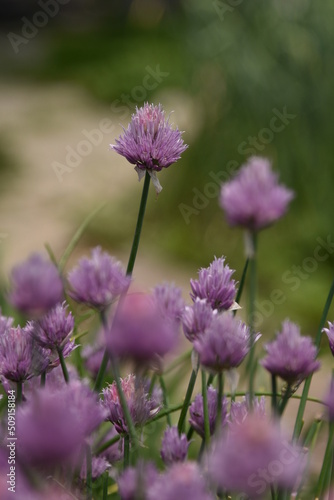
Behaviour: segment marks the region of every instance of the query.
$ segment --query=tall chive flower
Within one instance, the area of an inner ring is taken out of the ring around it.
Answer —
[[[320,363],[316,360],[317,350],[314,345],[311,337],[304,337],[300,335],[300,329],[298,325],[287,320],[282,323],[282,331],[277,333],[276,339],[264,346],[267,352],[267,356],[259,362],[272,374],[278,376],[291,385],[295,384],[299,384],[309,375],[320,368]]]
[[[204,299],[196,298],[192,306],[186,306],[183,313],[182,320],[183,330],[186,337],[190,342],[192,342],[201,336],[211,324],[213,318],[218,311],[212,309],[211,305]]]
[[[194,341],[194,349],[198,352],[200,363],[214,373],[233,368],[238,367],[249,351],[250,337],[250,333],[249,329],[244,323],[237,319],[229,312],[226,312],[213,318],[212,322],[205,334]]]
[[[118,479],[118,486],[121,500],[133,500],[146,499],[148,490],[158,478],[159,474],[154,464],[155,463],[140,461],[136,467],[129,467],[125,469]]]
[[[117,145],[111,145],[112,149],[127,159],[131,164],[135,165],[135,169],[138,174],[139,180],[144,176],[146,171],[150,174],[157,193],[161,191],[162,188],[156,176],[156,173],[176,162],[188,146],[183,141],[181,132],[177,129],[173,129],[160,104],[156,106],[152,104],[145,103],[143,107],[136,109],[136,113],[133,114],[131,121],[124,133],[115,141]]]
[[[52,350],[59,348],[63,348],[69,340],[69,338],[73,331],[74,325],[74,319],[70,311],[67,315],[67,309],[68,305],[64,304],[59,304],[43,317],[32,324],[32,334],[37,343],[43,347]]]
[[[45,351],[37,346],[32,337],[32,329],[30,324],[23,328],[19,327],[8,329],[0,338],[0,375],[13,382],[22,382],[29,379],[35,375],[42,373],[48,366],[50,361]]]
[[[241,401],[232,401],[230,409],[229,417],[229,421],[237,424],[241,424],[246,418],[250,412],[250,401],[249,396],[245,396]],[[263,395],[260,399],[256,398],[253,399],[252,412],[262,418],[264,418],[266,414],[265,402],[265,398]]]
[[[280,218],[285,214],[289,203],[294,198],[294,193],[282,185],[278,185],[278,176],[272,171],[270,160],[260,157],[251,157],[245,165],[240,169],[235,178],[230,181],[223,184],[221,191],[220,204],[225,212],[228,223],[232,226],[241,226],[253,232],[265,228]]]
[[[172,427],[168,427],[165,432],[162,440],[161,453],[161,457],[165,465],[171,465],[177,462],[182,462],[186,460],[188,449],[190,443],[189,443],[185,434],[179,435],[178,428],[174,426]]]
[[[164,283],[155,287],[152,294],[155,301],[157,305],[160,310],[162,315],[165,319],[174,321],[179,324],[185,307],[184,301],[182,297],[182,293],[181,289],[177,287],[173,284]]]
[[[193,402],[189,408],[189,412],[190,416],[189,423],[202,438],[205,436],[204,423],[203,397],[202,394],[197,394]],[[207,398],[209,419],[210,435],[214,435],[217,416],[217,392],[211,385],[207,391]],[[227,410],[228,402],[225,396],[222,401],[221,418],[221,422],[222,426],[226,423],[227,419]]]
[[[242,423],[232,422],[229,427],[229,432],[223,434],[216,442],[208,459],[208,467],[210,475],[215,483],[221,488],[233,493],[243,493],[252,499],[264,498],[264,494],[273,484],[283,488],[292,488],[300,478],[304,465],[303,457],[300,449],[289,444],[284,435],[280,432],[278,424],[256,414],[249,414]]]
[[[111,304],[113,300],[127,290],[130,284],[131,278],[126,276],[121,263],[102,250],[99,246],[91,250],[91,259],[85,257],[79,260],[78,264],[68,275],[68,279],[71,289],[68,294],[76,301],[97,309],[102,310]]]
[[[63,288],[63,284],[56,266],[51,262],[38,254],[33,254],[27,260],[13,268],[10,276],[11,288],[9,294],[9,301],[16,309],[29,316],[34,317],[42,315],[64,299]]]
[[[151,395],[149,395],[149,386],[142,380],[136,379],[135,375],[128,375],[125,379],[121,379],[122,389],[124,393],[133,423],[137,426],[142,426],[146,422],[160,410],[161,402],[161,394],[160,390],[154,388]],[[107,410],[107,420],[114,424],[115,428],[120,434],[124,433],[128,433],[127,425],[119,397],[116,382],[114,382],[103,390],[103,397],[102,406]]]
[[[225,256],[218,259],[215,256],[215,258],[208,268],[201,268],[199,271],[199,276],[198,280],[190,280],[192,292],[191,297],[195,302],[196,298],[206,299],[213,309],[226,310],[232,306],[236,293],[236,282],[230,278],[235,271],[229,268],[229,267],[225,262]]]
[[[321,332],[325,332],[328,338],[331,351],[334,357],[334,323],[328,322],[328,328],[324,328]]]
[[[171,321],[166,318],[166,312],[161,311],[161,306],[152,295],[140,293],[134,293],[128,295],[121,299],[111,328],[107,336],[107,345],[108,349],[112,355],[123,358],[129,358],[141,364],[149,363],[150,361],[155,360],[157,356],[163,356],[175,347],[178,339],[178,329],[175,321]]]

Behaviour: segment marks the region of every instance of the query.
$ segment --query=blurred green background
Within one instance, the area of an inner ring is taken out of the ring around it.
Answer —
[[[334,105],[333,28],[334,3],[330,0],[315,3],[310,0],[229,0],[223,1],[187,0],[79,1],[10,1],[2,2],[2,74],[1,81],[3,110],[0,131],[1,192],[3,197],[0,230],[4,235],[1,250],[7,273],[15,247],[18,257],[25,258],[29,247],[27,240],[17,245],[9,223],[30,212],[31,203],[22,201],[31,187],[18,186],[20,176],[30,176],[25,159],[26,149],[20,146],[20,135],[31,134],[31,141],[39,141],[33,153],[45,180],[34,183],[34,215],[25,223],[43,230],[38,218],[46,206],[55,213],[62,208],[57,224],[66,221],[67,229],[57,241],[45,235],[58,253],[63,249],[71,232],[106,193],[99,193],[95,154],[114,141],[119,132],[107,134],[103,143],[84,159],[90,174],[80,188],[80,172],[76,171],[76,191],[82,194],[82,202],[75,202],[70,189],[52,194],[45,179],[64,190],[68,173],[63,176],[64,184],[58,183],[51,165],[65,157],[66,145],[77,146],[82,129],[93,129],[82,119],[81,99],[97,115],[96,127],[105,116],[126,126],[132,112],[145,101],[162,102],[168,111],[175,110],[173,121],[185,130],[184,137],[189,146],[179,162],[161,174],[162,192],[157,199],[151,190],[138,259],[157,259],[166,279],[184,283],[185,276],[195,277],[198,268],[207,266],[215,256],[226,255],[230,266],[236,269],[236,278],[240,280],[244,259],[242,230],[228,228],[218,204],[218,189],[213,176],[227,177],[229,167],[243,164],[251,153],[271,158],[282,182],[295,190],[296,196],[286,217],[261,234],[259,246],[259,328],[273,332],[285,317],[300,323],[304,333],[315,333],[333,275],[333,250],[330,245],[322,251],[323,261],[313,257],[321,239],[333,239],[334,180],[333,155]],[[108,206],[90,227],[83,244],[90,246],[100,243],[118,255],[126,256],[131,242],[141,191],[131,165],[113,153],[109,153],[111,163],[98,166],[105,171],[101,186],[109,183],[117,194],[110,197]],[[78,117],[77,136],[58,140],[58,156],[48,157],[45,135],[48,129],[55,139],[67,125],[58,115],[63,108]],[[272,120],[275,114],[285,112],[290,116],[280,131],[272,131]],[[130,173],[131,181],[119,184],[111,164]],[[270,295],[275,288],[285,297],[283,303],[272,305]],[[147,74],[158,71],[156,88],[146,88]],[[32,104],[25,116],[25,129],[17,116],[29,100]],[[69,89],[79,102],[64,97],[63,88]],[[36,13],[47,10],[58,13],[36,17]],[[4,202],[10,192],[11,202]]]

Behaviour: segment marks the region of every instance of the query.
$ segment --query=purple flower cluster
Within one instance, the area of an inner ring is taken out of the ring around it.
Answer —
[[[331,351],[334,357],[334,323],[328,322],[328,328],[324,328],[321,332],[325,332],[328,338]]]
[[[196,298],[192,306],[187,306],[185,307],[182,319],[183,329],[185,335],[187,339],[191,342],[197,339],[205,333],[207,329],[211,324],[213,318],[217,311],[215,310],[213,311],[211,306],[206,299],[202,299]]]
[[[194,349],[198,352],[200,363],[213,372],[219,372],[239,366],[249,351],[250,341],[250,330],[244,323],[236,319],[231,313],[227,312],[213,318],[213,319],[205,334],[194,341]]]
[[[120,302],[107,339],[107,345],[111,354],[120,358],[124,357],[133,359],[138,363],[146,363],[154,359],[158,356],[163,356],[170,351],[176,346],[178,339],[178,327],[174,321],[166,320],[166,315],[171,314],[167,307],[150,294],[136,293],[125,296]],[[161,311],[165,308],[164,312]]]
[[[156,106],[146,103],[133,114],[131,121],[124,133],[115,141],[117,145],[111,145],[112,149],[127,159],[130,163],[134,165],[140,179],[146,170],[149,172],[155,185],[157,192],[161,191],[161,187],[155,175],[156,172],[168,167],[180,159],[182,153],[186,150],[187,146],[183,141],[181,132],[177,129],[173,129],[165,115],[161,105]]]
[[[45,313],[64,299],[63,284],[58,271],[54,264],[47,260],[39,254],[33,254],[29,259],[13,268],[11,275],[11,290],[9,294],[9,302],[16,308],[23,313],[31,317],[39,316]]]
[[[121,264],[107,253],[102,251],[101,247],[96,247],[91,252],[91,258],[81,258],[77,266],[68,273],[68,280],[71,288],[69,295],[76,301],[97,309],[103,310],[113,302],[113,300],[126,291],[130,284],[131,278],[126,276]]]
[[[161,452],[161,456],[164,463],[169,466],[175,463],[182,462],[186,460],[188,449],[190,443],[189,443],[185,434],[179,435],[178,428],[174,426],[166,428],[162,441]]]
[[[293,199],[294,195],[292,191],[283,186],[278,184],[278,176],[271,169],[271,164],[266,158],[258,157],[251,157],[245,165],[240,169],[235,178],[230,181],[223,184],[221,191],[220,203],[226,215],[228,223],[232,226],[241,226],[252,231],[257,231],[268,226],[283,216],[287,209],[289,202]]]
[[[282,331],[278,333],[276,339],[265,346],[268,355],[260,362],[271,374],[279,376],[290,385],[301,383],[308,375],[319,369],[320,363],[316,360],[317,350],[313,343],[311,337],[304,337],[300,335],[300,329],[298,325],[287,320],[282,323]]]
[[[236,283],[231,278],[234,272],[225,262],[225,257],[218,258],[220,259],[215,258],[208,268],[203,268],[199,270],[199,276],[198,280],[190,280],[192,291],[191,297],[195,302],[196,298],[202,299],[206,299],[213,309],[226,310],[232,306],[236,293]]]
[[[264,493],[274,484],[284,488],[292,488],[300,478],[305,464],[301,450],[290,444],[281,433],[277,424],[255,414],[250,414],[241,422],[234,421],[229,425],[228,432],[223,434],[220,439],[216,441],[208,459],[208,466],[211,477],[218,486],[231,492],[243,493],[252,498],[262,498]]]
[[[159,389],[154,388],[151,395],[149,395],[149,388],[146,382],[137,378],[133,375],[128,375],[125,379],[121,379],[122,390],[123,390],[133,423],[137,426],[142,426],[153,416],[160,410],[162,397]],[[107,419],[114,424],[115,428],[120,434],[124,433],[128,433],[127,425],[119,397],[116,382],[114,382],[103,390],[103,397],[102,406],[107,410]]]
[[[67,306],[65,302],[63,304],[59,304],[53,309],[40,319],[32,323],[32,335],[36,342],[42,347],[47,349],[54,350],[58,348],[63,348],[68,343],[74,327],[74,319],[71,312],[67,313],[68,304]]]

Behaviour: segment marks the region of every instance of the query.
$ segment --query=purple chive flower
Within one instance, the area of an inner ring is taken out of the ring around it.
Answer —
[[[121,500],[130,500],[147,499],[147,490],[152,486],[159,476],[158,472],[154,464],[150,462],[139,462],[136,467],[127,467],[118,479],[118,484]]]
[[[304,460],[300,449],[289,444],[280,431],[278,424],[261,417],[256,414],[249,414],[242,423],[233,422],[229,427],[229,432],[223,434],[215,443],[208,460],[208,467],[213,481],[221,488],[233,492],[243,493],[252,498],[263,498],[263,495],[273,484],[283,488],[292,488],[300,477],[304,467]]]
[[[43,372],[49,364],[49,359],[46,352],[38,347],[34,342],[32,336],[31,326],[29,323],[25,328],[18,327],[8,329],[0,338],[0,372],[1,376],[8,380],[15,382],[22,382],[30,378]]]
[[[202,394],[197,394],[193,403],[190,405],[189,410],[190,416],[189,423],[202,438],[204,438],[204,419],[203,402],[203,398]],[[214,435],[217,416],[217,405],[218,399],[217,392],[211,385],[207,391],[208,408],[209,418],[210,431],[210,435]],[[227,410],[228,402],[225,396],[222,401],[221,422],[223,427],[227,420]]]
[[[204,333],[210,325],[214,316],[217,311],[213,311],[211,305],[204,299],[196,298],[192,306],[185,307],[184,312],[182,318],[183,330],[186,337],[190,342],[192,342],[204,334]]]
[[[334,323],[328,322],[328,324],[329,328],[325,328],[321,331],[324,332],[325,332],[328,338],[331,351],[334,357]]]
[[[74,319],[70,311],[67,315],[67,311],[68,305],[64,302],[63,304],[59,304],[40,319],[32,324],[33,332],[32,334],[37,343],[42,347],[52,350],[64,347],[73,331],[74,325]]]
[[[121,263],[102,250],[99,246],[91,250],[91,258],[82,258],[74,269],[69,272],[68,279],[71,289],[69,295],[76,301],[100,310],[105,308],[111,304],[113,300],[127,290],[130,284],[131,278],[126,275]]]
[[[168,427],[165,432],[162,440],[161,453],[161,457],[164,463],[169,466],[177,462],[182,462],[186,460],[189,444],[189,443],[185,434],[180,435],[176,426]]]
[[[267,356],[259,362],[272,374],[279,376],[289,384],[299,384],[310,374],[319,369],[320,363],[316,360],[317,350],[314,345],[311,337],[304,337],[300,335],[300,329],[298,325],[287,320],[282,323],[282,331],[278,333],[276,339],[270,343],[265,345]]]
[[[328,408],[328,412],[329,420],[332,422],[334,422],[334,379],[332,379],[329,392],[328,393],[324,402],[325,404]]]
[[[198,352],[200,363],[213,372],[218,372],[239,366],[249,351],[250,339],[250,330],[244,323],[237,319],[230,313],[226,312],[214,318],[210,326],[207,330],[205,334],[194,341],[194,349]]]
[[[1,307],[0,310],[0,337],[9,330],[12,326],[14,319],[11,317],[2,316],[1,311]]]
[[[107,460],[105,457],[99,456],[93,456],[92,459],[92,466],[91,475],[93,482],[97,479],[105,472],[111,467],[111,465]],[[87,462],[88,461],[84,460],[83,461],[80,473],[80,479],[84,481],[86,481],[87,477]]]
[[[243,397],[242,401],[232,401],[230,411],[229,417],[229,421],[238,424],[242,424],[243,422],[250,413],[249,396],[245,396],[247,397]],[[266,417],[265,401],[265,397],[263,396],[260,398],[253,398],[253,405],[252,412],[262,418]]]
[[[218,259],[215,256],[215,258],[208,268],[202,268],[199,272],[199,280],[190,280],[192,291],[191,297],[194,302],[196,298],[205,299],[211,304],[212,309],[225,310],[229,309],[233,303],[236,293],[236,282],[230,278],[235,271],[229,268],[227,264],[225,266],[225,256]]]
[[[172,284],[164,283],[166,284],[159,285],[154,288],[152,294],[154,299],[164,318],[169,319],[173,321],[179,322],[182,316],[185,306],[184,301],[182,297],[182,293],[181,289],[177,287]]]
[[[212,500],[215,498],[208,492],[206,484],[199,467],[196,463],[188,462],[177,464],[172,466],[154,482],[147,492],[147,500],[189,500]]]
[[[55,389],[51,391],[46,387],[33,393],[25,404],[20,406],[17,412],[17,449],[19,458],[23,463],[35,466],[51,466],[63,463],[80,450],[85,440],[102,422],[106,415],[94,394],[80,382],[73,382],[59,389]]]
[[[51,262],[38,254],[34,254],[26,260],[13,268],[11,274],[11,290],[9,294],[9,301],[16,309],[29,316],[34,317],[42,315],[64,299],[63,288],[63,284],[56,266]]]
[[[123,135],[116,139],[116,145],[111,145],[112,149],[127,159],[131,164],[135,165],[135,169],[140,180],[147,170],[150,174],[157,193],[161,191],[161,186],[156,176],[156,173],[176,162],[188,146],[183,141],[181,132],[177,129],[173,129],[160,104],[156,106],[145,103],[143,107],[136,109],[136,113],[132,115],[131,121]]]
[[[107,339],[107,346],[111,354],[120,357],[130,358],[140,363],[145,363],[156,358],[158,356],[163,356],[174,348],[178,340],[178,329],[174,322],[165,320],[160,308],[152,296],[147,294],[137,293],[133,293],[128,295],[122,299],[117,310],[114,320]]]
[[[141,380],[137,381],[135,376],[130,374],[125,378],[121,380],[122,387],[127,403],[133,423],[137,426],[141,426],[159,411],[161,406],[161,394],[158,389],[154,389],[150,397],[149,394],[149,388],[146,383]],[[127,425],[120,401],[117,389],[116,382],[114,382],[103,390],[103,400],[102,405],[107,411],[107,418],[115,427],[118,433],[128,433]]]
[[[221,191],[220,204],[225,212],[228,223],[232,226],[242,226],[252,231],[257,231],[268,226],[280,218],[285,214],[289,203],[294,198],[294,192],[281,185],[278,184],[278,175],[272,171],[270,160],[260,157],[251,157],[245,165],[240,169],[235,178],[223,184]]]

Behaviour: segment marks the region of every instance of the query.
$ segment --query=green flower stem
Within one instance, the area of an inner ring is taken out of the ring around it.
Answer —
[[[219,433],[221,426],[222,409],[222,405],[224,393],[224,375],[221,371],[218,375],[218,381],[217,402],[217,413],[216,418],[215,433]]]
[[[100,454],[114,444],[118,442],[121,438],[122,437],[118,434],[108,441],[102,444],[95,452],[96,455]]]
[[[104,377],[107,367],[109,359],[109,355],[108,354],[107,349],[105,349],[102,361],[99,370],[95,383],[94,387],[94,391],[95,391],[99,393],[101,391],[103,383]]]
[[[284,394],[281,400],[278,410],[279,415],[282,416],[289,399],[291,398],[292,394],[292,389],[290,384],[289,383]]]
[[[213,374],[209,374],[209,376],[207,382],[207,386],[208,388],[211,384],[212,386],[213,379],[214,381],[215,375]]]
[[[103,493],[102,500],[107,500],[108,493],[108,489],[109,475],[107,471],[103,476]]]
[[[239,302],[241,298],[243,290],[248,267],[249,263],[249,258],[247,258],[243,269],[242,276],[240,282],[239,288],[237,293],[235,301],[239,304]],[[234,316],[238,310],[234,310],[233,313]]]
[[[187,433],[187,440],[190,441],[192,437],[195,430],[194,429],[191,425]]]
[[[134,266],[138,249],[139,243],[142,227],[146,206],[149,189],[150,181],[150,176],[147,170],[145,176],[144,184],[142,194],[135,232],[131,250],[127,268],[127,275],[131,275],[133,271]]]
[[[112,356],[110,356],[111,364],[114,377],[116,384],[118,394],[121,405],[126,422],[133,449],[137,446],[138,440],[135,428],[128,406],[122,387],[117,360]]]
[[[40,378],[40,383],[41,387],[45,387],[46,379],[46,371],[43,371]]]
[[[273,416],[277,415],[278,410],[277,405],[277,382],[276,375],[271,374],[272,390],[272,398],[271,403]]]
[[[66,383],[69,383],[69,376],[68,372],[64,358],[62,350],[60,347],[57,347],[57,351],[62,369],[64,378]]]
[[[17,387],[16,401],[18,404],[22,402],[22,396],[23,382],[21,381],[16,383]]]
[[[186,416],[191,399],[194,388],[196,381],[198,370],[194,371],[193,369],[191,375],[189,382],[186,394],[182,408],[178,423],[178,428],[179,434],[183,433],[184,432],[185,422]]]
[[[154,373],[151,379],[148,393],[149,397],[151,397],[156,381],[157,375]]]
[[[326,448],[323,462],[320,474],[316,488],[316,498],[323,498],[322,494],[324,494],[327,484],[328,480],[328,476],[330,476],[332,468],[333,453],[334,439],[334,422],[329,422],[329,431],[327,444]]]
[[[248,368],[249,368],[249,402],[251,409],[253,405],[254,391],[254,379],[256,368],[254,361],[255,349],[255,342],[254,319],[255,306],[256,290],[256,263],[257,241],[257,235],[255,231],[251,235],[253,250],[253,255],[249,258],[250,270],[250,278],[249,301],[249,316],[250,338],[250,352]]]
[[[123,466],[125,470],[128,466],[129,468],[130,460],[130,441],[129,436],[128,434],[124,436],[124,457]]]
[[[201,370],[202,380],[202,388],[203,406],[204,424],[204,428],[205,446],[207,447],[209,446],[210,438],[210,426],[209,417],[208,404],[207,395],[206,374],[204,370],[204,369]]]
[[[162,376],[160,376],[159,379],[160,384],[162,391],[163,400],[163,404],[165,409],[168,410],[169,405],[168,400],[168,395],[166,387],[165,382]],[[168,426],[171,427],[172,425],[170,414],[171,413],[167,413],[166,416]]]
[[[86,448],[86,496],[87,500],[91,500],[92,498],[92,458],[91,449],[89,445],[87,445]]]
[[[293,439],[295,440],[299,438],[301,432],[302,426],[302,422],[306,405],[307,400],[310,387],[312,379],[312,373],[305,381],[301,399],[295,423],[293,434]],[[328,313],[334,294],[334,280],[333,280],[323,311],[319,325],[315,343],[317,348],[319,349],[321,341],[322,333]]]

